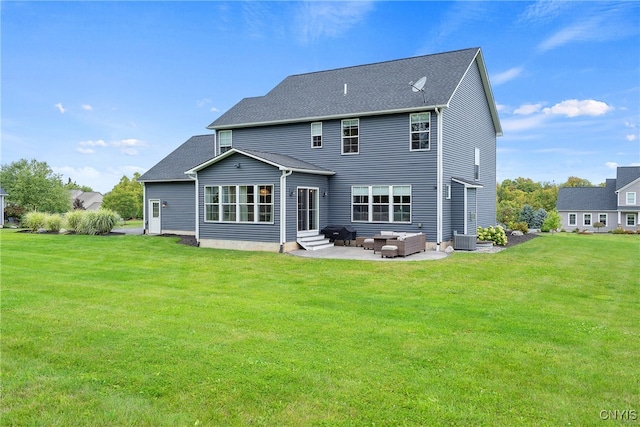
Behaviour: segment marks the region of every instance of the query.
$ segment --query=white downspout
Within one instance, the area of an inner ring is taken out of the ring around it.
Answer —
[[[147,217],[148,201],[146,195],[146,183],[143,183],[143,230],[143,234],[148,234],[147,229],[147,223],[146,221]]]
[[[280,179],[280,247],[279,252],[282,253],[284,252],[284,245],[286,242],[286,209],[287,205],[286,200],[287,196],[286,182],[286,178],[294,172],[291,170],[283,170]]]
[[[195,181],[195,236],[198,247],[200,243],[199,228],[199,183],[197,173],[190,173],[186,175],[191,179]]]
[[[442,109],[437,107],[436,106],[435,111],[437,115],[437,182],[436,186],[437,192],[436,209],[437,207],[436,222],[437,220],[436,229],[436,251],[440,251],[440,247],[442,242],[443,214],[443,202],[442,198],[443,184],[443,151],[442,142],[443,138],[442,136],[443,132],[442,121]]]

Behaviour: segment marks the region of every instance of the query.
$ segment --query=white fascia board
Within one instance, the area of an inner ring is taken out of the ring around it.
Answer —
[[[437,105],[425,105],[417,107],[406,108],[391,110],[385,110],[370,112],[359,112],[346,114],[341,114],[322,116],[317,116],[296,118],[261,122],[243,123],[224,125],[216,127],[209,126],[207,129],[218,131],[221,130],[229,130],[242,128],[289,124],[303,122],[310,122],[332,120],[351,118],[383,115],[392,114],[404,113],[421,112],[427,110],[434,110],[437,108],[448,108],[450,104]]]
[[[484,60],[483,58],[481,49],[478,49],[473,61],[469,65],[462,78],[458,83],[451,96],[453,98],[464,79],[472,66],[477,62],[479,66],[480,75],[490,111],[496,134],[496,136],[503,136],[503,133],[497,108],[495,102]],[[450,98],[447,104],[450,104],[451,100]]]

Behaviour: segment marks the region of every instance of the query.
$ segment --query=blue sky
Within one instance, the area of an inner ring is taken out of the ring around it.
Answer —
[[[205,127],[244,97],[263,95],[289,75],[474,47],[482,47],[504,133],[498,140],[498,180],[521,177],[559,183],[574,175],[597,184],[614,175],[616,165],[640,165],[640,2],[499,2],[466,1],[452,2],[212,2],[123,2],[36,2],[5,1],[1,2],[1,164],[5,165],[22,158],[46,161],[56,173],[101,192],[109,192],[122,176],[145,171],[193,135],[210,133]]]

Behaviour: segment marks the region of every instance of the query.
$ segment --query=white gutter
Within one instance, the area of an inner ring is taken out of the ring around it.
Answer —
[[[286,242],[286,209],[287,205],[286,201],[287,195],[286,182],[286,178],[294,172],[291,170],[282,170],[282,174],[280,178],[280,248],[279,252],[282,253],[284,252],[284,245]]]
[[[440,251],[440,247],[442,242],[443,228],[442,221],[443,223],[443,199],[442,201],[443,193],[443,150],[442,143],[443,139],[442,114],[442,108],[434,108],[437,115],[437,180],[436,187],[437,195],[436,206],[437,210],[436,219],[437,222],[436,227],[436,251]]]

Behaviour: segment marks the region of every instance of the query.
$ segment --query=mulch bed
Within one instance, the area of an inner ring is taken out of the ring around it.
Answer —
[[[530,233],[524,234],[521,236],[512,236],[509,231],[508,233],[507,231],[507,245],[504,247],[511,247],[521,243],[523,243],[536,237],[537,237],[537,233]]]

